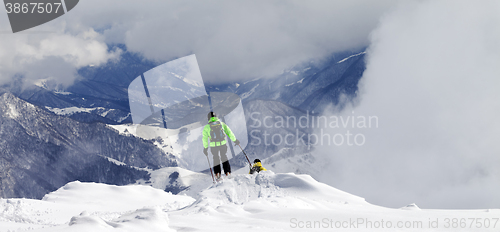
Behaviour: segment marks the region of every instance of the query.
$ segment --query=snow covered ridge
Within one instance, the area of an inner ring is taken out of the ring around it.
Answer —
[[[336,63],[341,63],[353,57],[360,56],[358,55],[366,54],[366,52],[360,52],[362,53],[355,54],[343,59]]]
[[[65,116],[72,115],[72,114],[85,112],[86,113],[95,113],[103,117],[106,117],[107,113],[108,114],[115,109],[107,109],[103,107],[85,108],[76,107],[60,108],[55,108],[46,106],[45,108],[52,112],[56,114]]]
[[[117,121],[116,122],[120,123],[127,119],[130,115],[130,113],[118,118],[114,115],[120,115],[120,110],[101,107],[85,108],[81,107],[77,107],[57,108],[53,107],[45,106],[46,109],[58,115],[63,116],[71,116],[77,114],[86,113],[100,116],[104,118],[113,118]]]
[[[0,231],[27,229],[31,231],[190,231],[220,231],[227,228],[233,231],[310,231],[314,229],[365,231],[417,231],[433,229],[431,231],[499,231],[500,224],[495,222],[500,216],[500,210],[431,210],[419,209],[413,204],[401,209],[390,209],[369,204],[359,197],[352,195],[316,181],[307,175],[278,174],[268,171],[254,175],[236,174],[233,177],[201,189],[191,197],[180,194],[175,195],[148,186],[132,185],[119,187],[105,184],[71,182],[56,191],[46,195],[42,200],[16,199],[0,199]],[[474,219],[474,223],[460,223],[461,219]],[[211,180],[209,176],[200,173],[202,179]]]

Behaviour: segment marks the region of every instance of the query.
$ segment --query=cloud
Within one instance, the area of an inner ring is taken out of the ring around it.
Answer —
[[[500,161],[500,124],[497,120],[500,116],[500,64],[500,3],[496,1],[413,1],[404,3],[382,19],[378,28],[373,31],[367,56],[367,68],[360,83],[359,104],[343,112],[342,116],[378,116],[379,128],[351,128],[331,130],[330,133],[343,133],[347,130],[354,134],[363,134],[367,142],[362,146],[338,146],[332,154],[327,146],[317,148],[324,154],[331,157],[334,171],[322,179],[337,187],[364,197],[371,202],[393,207],[400,207],[413,202],[424,208],[500,208],[500,173],[497,168]]]
[[[79,3],[72,11],[57,19],[22,33],[12,34],[1,34],[2,40],[0,47],[0,84],[9,82],[14,75],[25,75],[28,84],[38,79],[52,79],[59,83],[70,84],[76,77],[75,71],[83,66],[104,64],[109,60],[119,57],[119,51],[107,51],[107,44],[125,44],[129,51],[142,54],[145,58],[161,62],[196,53],[204,79],[212,82],[225,81],[242,81],[250,78],[274,76],[299,63],[314,59],[319,59],[334,52],[368,45],[368,35],[377,24],[379,18],[395,4],[395,0],[373,1],[366,0],[348,1],[306,1],[302,0],[288,1],[234,1],[230,0],[218,1],[160,1],[110,0],[106,1],[86,0]],[[10,31],[6,14],[0,25],[3,31]],[[45,31],[54,33],[36,33]]]
[[[90,65],[99,65],[105,63],[109,60],[118,58],[120,54],[120,50],[116,50],[108,51],[108,47],[104,41],[103,36],[96,32],[90,27],[82,27],[76,28],[65,24],[64,20],[53,23],[48,23],[28,31],[14,34],[7,33],[10,29],[7,21],[1,22],[0,27],[3,32],[0,36],[2,39],[0,46],[0,85],[11,82],[15,76],[22,76],[24,87],[36,82],[41,79],[45,79],[50,80],[65,86],[71,85],[77,76],[76,72],[79,68]]]
[[[124,43],[129,51],[141,53],[145,58],[161,61],[166,61],[196,53],[204,79],[214,81],[236,81],[251,78],[273,76],[298,63],[314,58],[320,58],[333,52],[368,45],[368,34],[376,25],[380,16],[394,5],[394,1],[370,1],[366,0],[350,1],[177,1],[145,1],[141,2],[126,0],[103,1],[89,0],[80,3],[67,20],[67,24],[80,24],[94,28],[103,35],[107,43]]]

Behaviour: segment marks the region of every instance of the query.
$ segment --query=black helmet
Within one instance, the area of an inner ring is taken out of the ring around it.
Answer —
[[[212,111],[210,112],[209,112],[207,116],[208,118],[209,121],[212,117],[217,117],[217,115]]]
[[[259,159],[255,159],[254,162],[254,163],[261,162]]]

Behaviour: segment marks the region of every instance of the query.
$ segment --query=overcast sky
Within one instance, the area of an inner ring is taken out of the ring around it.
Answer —
[[[120,50],[106,51],[106,44],[118,43],[126,45],[129,51],[141,53],[145,58],[164,61],[196,53],[203,77],[208,80],[244,80],[250,78],[273,76],[294,65],[312,58],[320,58],[333,52],[368,45],[368,35],[376,26],[381,15],[395,5],[395,1],[371,1],[367,0],[347,1],[274,1],[270,0],[250,1],[169,1],[151,0],[147,1],[125,0],[86,0],[80,2],[74,9],[64,16],[35,28],[16,34],[4,33],[10,30],[6,13],[0,13],[0,31],[4,31],[0,36],[0,83],[9,82],[14,74],[21,74],[31,81],[42,78],[51,78],[63,84],[69,85],[75,78],[74,71],[79,68],[90,64],[99,65],[109,60],[119,58]]]

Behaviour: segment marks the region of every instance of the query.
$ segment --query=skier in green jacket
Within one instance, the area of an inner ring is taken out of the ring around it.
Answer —
[[[221,179],[221,168],[220,166],[221,160],[225,175],[227,176],[231,174],[231,168],[226,154],[227,152],[227,146],[226,135],[236,144],[234,145],[239,145],[240,141],[236,139],[235,135],[227,125],[219,120],[214,112],[210,112],[208,115],[208,124],[204,128],[202,133],[203,137],[202,137],[204,149],[203,151],[206,156],[208,156],[208,148],[210,147],[211,152],[213,156],[214,164],[214,171],[217,179]],[[210,140],[210,143],[207,141]]]

